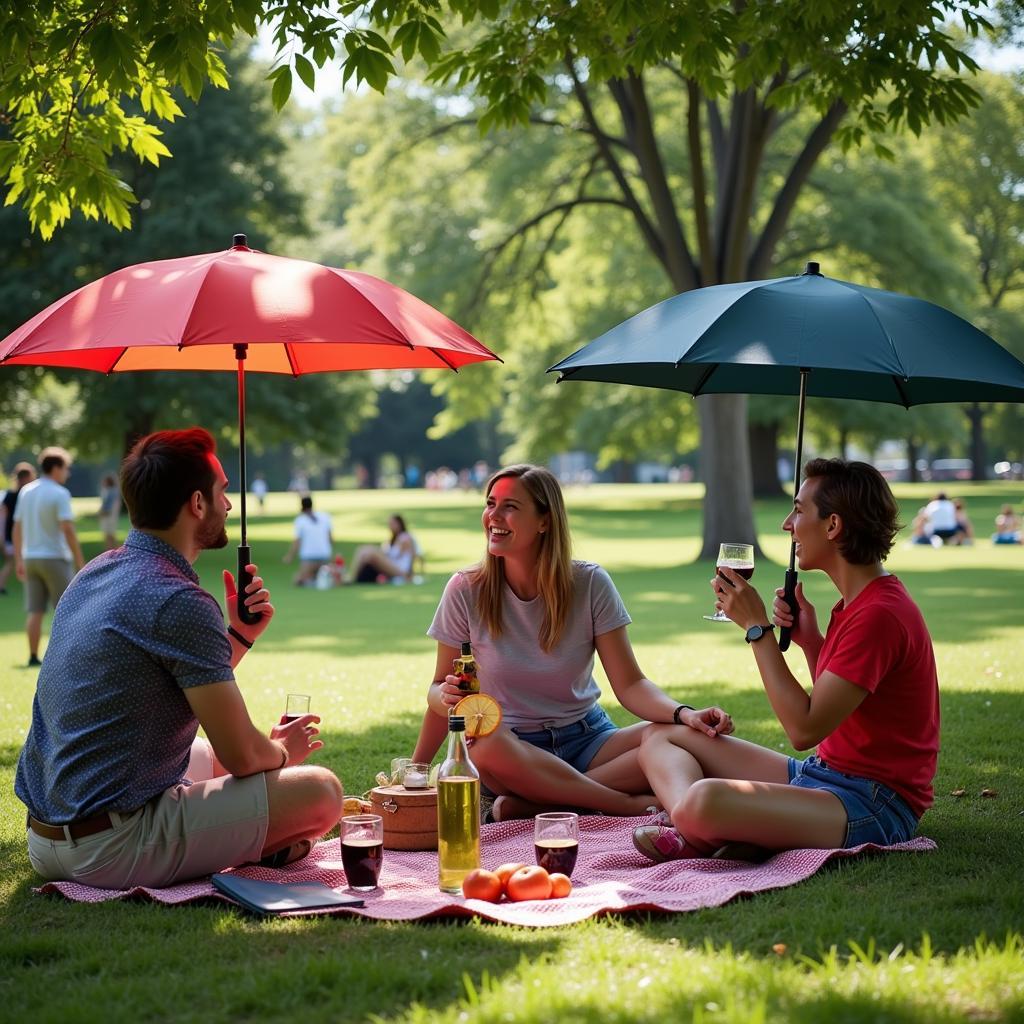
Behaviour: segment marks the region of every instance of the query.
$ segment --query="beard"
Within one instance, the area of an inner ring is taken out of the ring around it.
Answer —
[[[227,546],[229,541],[225,526],[225,515],[218,516],[212,511],[204,518],[197,537],[201,550],[221,549]]]

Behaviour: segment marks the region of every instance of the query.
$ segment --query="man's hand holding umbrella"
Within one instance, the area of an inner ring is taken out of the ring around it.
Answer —
[[[252,577],[245,589],[247,595],[242,603],[254,616],[258,615],[254,622],[250,623],[243,622],[239,614],[239,605],[236,581],[234,575],[228,570],[223,570],[223,578],[225,597],[225,606],[228,612],[228,631],[233,650],[232,663],[234,668],[268,626],[274,614],[274,607],[270,601],[270,594],[258,572],[258,566],[253,562],[244,567]]]

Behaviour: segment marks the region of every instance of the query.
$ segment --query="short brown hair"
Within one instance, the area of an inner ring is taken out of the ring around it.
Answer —
[[[868,565],[885,560],[893,545],[895,535],[902,527],[898,519],[899,507],[886,481],[875,467],[863,462],[834,459],[815,459],[807,463],[804,469],[805,478],[820,480],[813,499],[823,520],[834,513],[842,518],[843,530],[839,543],[840,554],[851,564]]]
[[[45,475],[49,475],[54,469],[72,465],[73,460],[69,452],[61,446],[50,446],[42,450],[39,455],[39,463],[40,471]]]
[[[198,489],[208,501],[212,501],[215,476],[209,457],[217,451],[214,437],[201,427],[183,430],[156,432],[138,440],[123,461],[120,473],[121,490],[133,526],[142,529],[167,529],[174,524],[184,505]]]

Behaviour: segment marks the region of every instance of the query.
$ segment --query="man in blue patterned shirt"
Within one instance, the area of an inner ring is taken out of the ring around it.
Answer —
[[[77,575],[61,599],[38,680],[31,727],[17,766],[15,790],[28,809],[27,847],[34,869],[47,880],[72,880],[99,887],[164,886],[251,861],[283,864],[302,856],[341,816],[342,787],[328,769],[301,764],[312,750],[320,748],[316,715],[306,715],[263,734],[252,723],[232,671],[267,627],[275,611],[254,565],[245,605],[262,616],[251,626],[237,617],[235,577],[224,571],[227,630],[217,601],[200,587],[193,565],[201,551],[227,545],[228,482],[209,433],[196,429],[155,433],[138,441],[121,466],[121,488],[133,527],[123,546],[99,556]],[[201,724],[209,741],[196,737]]]

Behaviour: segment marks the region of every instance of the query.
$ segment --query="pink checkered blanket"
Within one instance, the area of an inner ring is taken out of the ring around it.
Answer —
[[[566,925],[600,914],[646,911],[680,912],[722,905],[737,897],[792,885],[809,878],[829,861],[884,852],[924,852],[936,849],[934,841],[921,837],[885,848],[868,844],[849,849],[800,849],[781,852],[762,864],[700,859],[653,864],[632,848],[631,829],[651,819],[587,816],[580,819],[580,854],[573,876],[573,892],[565,899],[494,904],[439,892],[436,853],[386,851],[378,891],[366,894],[364,908],[333,908],[293,913],[348,913],[381,920],[406,920],[477,915],[489,920],[534,927]],[[34,891],[58,894],[77,902],[98,902],[135,897],[172,905],[226,899],[207,878],[163,888],[100,889],[69,882],[48,882]],[[320,881],[333,888],[345,887],[338,839],[317,843],[309,857],[279,870],[252,866],[236,869],[239,874],[268,881]],[[514,821],[482,826],[482,864],[489,869],[513,861],[533,862],[533,821]]]

